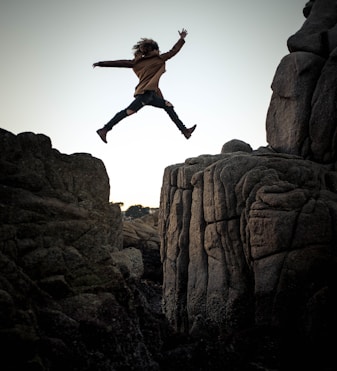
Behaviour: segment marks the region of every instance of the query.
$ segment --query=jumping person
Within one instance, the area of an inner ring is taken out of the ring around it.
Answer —
[[[106,136],[113,126],[128,116],[135,113],[147,104],[159,108],[163,108],[185,137],[188,140],[196,127],[196,124],[190,128],[186,128],[174,110],[173,106],[169,101],[165,100],[158,86],[161,75],[165,72],[165,62],[177,54],[185,43],[185,38],[187,35],[187,30],[183,29],[179,32],[180,38],[170,51],[165,53],[160,54],[158,45],[153,39],[142,38],[137,44],[133,46],[134,54],[134,59],[129,60],[102,61],[93,64],[93,67],[121,67],[132,68],[139,79],[139,82],[135,89],[134,100],[127,108],[119,112],[102,128],[97,130],[97,132],[103,142],[107,143]]]

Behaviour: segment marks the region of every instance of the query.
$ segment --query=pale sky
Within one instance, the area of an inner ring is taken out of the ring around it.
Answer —
[[[240,139],[250,144],[253,149],[266,145],[265,120],[272,92],[270,87],[277,67],[283,57],[289,53],[286,46],[287,39],[301,28],[305,20],[302,10],[307,0],[176,0],[164,1],[160,0],[124,1],[102,0],[1,0],[0,7],[1,74],[0,93],[0,127],[16,134],[28,131],[49,136],[53,147],[65,154],[80,152],[88,153],[104,162],[110,181],[110,201],[124,203],[124,210],[135,204],[151,207],[159,207],[160,192],[165,166],[184,162],[187,158],[220,153],[223,144],[232,139]],[[179,37],[178,30],[187,29],[186,43],[180,52],[166,64],[166,72],[161,79],[160,86],[165,98],[172,102],[180,118],[188,128],[197,123],[197,128],[190,139],[186,140],[163,110],[146,106],[136,114],[120,122],[108,135],[108,145],[102,142],[96,132],[119,111],[127,107],[133,100],[134,89],[138,81],[132,70],[125,68],[91,68],[94,62],[105,60],[132,59],[132,46],[142,37],[152,38],[158,42],[161,52],[169,51]]]

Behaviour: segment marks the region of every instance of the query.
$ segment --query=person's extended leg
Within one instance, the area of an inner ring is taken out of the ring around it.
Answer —
[[[153,92],[152,98],[150,102],[147,104],[149,104],[156,107],[163,108],[167,113],[171,119],[176,125],[181,132],[185,137],[187,139],[188,139],[192,136],[191,135],[197,126],[195,125],[190,128],[186,128],[182,121],[179,118],[177,114],[174,109],[173,105],[168,101],[164,99],[157,95]]]
[[[197,126],[195,125],[190,128],[186,128],[185,126],[179,118],[174,109],[174,108],[170,102],[166,101],[165,106],[165,110],[168,114],[171,119],[182,133],[185,137],[187,139],[188,139],[192,136],[191,135]]]
[[[99,135],[103,142],[107,143],[106,136],[107,134],[112,128],[114,126],[119,122],[128,116],[129,116],[135,113],[141,108],[145,105],[142,101],[141,96],[137,96],[135,100],[125,109],[119,112],[102,128],[97,130],[97,134]]]

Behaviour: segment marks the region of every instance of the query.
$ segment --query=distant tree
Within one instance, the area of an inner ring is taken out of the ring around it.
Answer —
[[[148,207],[144,207],[141,205],[132,205],[134,206],[130,206],[125,212],[125,216],[128,217],[134,218],[139,218],[150,213],[150,208]]]

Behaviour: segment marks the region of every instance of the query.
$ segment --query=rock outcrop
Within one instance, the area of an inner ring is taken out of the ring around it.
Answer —
[[[277,151],[294,154],[321,163],[331,163],[337,161],[337,150],[336,128],[337,112],[335,103],[337,92],[337,2],[333,0],[318,0],[308,2],[305,13],[309,16],[299,31],[288,39],[288,47],[291,53],[284,57],[277,69],[272,85],[273,93],[267,116],[266,126],[267,130],[267,140],[271,147]]]
[[[144,265],[144,271],[142,277],[160,285],[161,287],[162,279],[162,266],[160,262],[160,240],[158,230],[158,217],[159,211],[128,221],[124,221],[123,226],[123,244],[124,248],[135,248],[141,251]]]
[[[41,134],[25,133],[17,135],[0,129],[1,165],[0,186],[0,322],[1,370],[49,371],[70,370],[157,370],[159,349],[161,349],[166,323],[158,308],[151,308],[156,294],[149,284],[142,282],[144,267],[141,250],[132,246],[123,249],[123,227],[120,205],[109,203],[109,181],[103,162],[87,154],[64,155],[53,149],[49,138]]]
[[[336,144],[337,110],[336,106],[337,0],[316,0],[308,3],[304,11],[307,18],[301,30],[288,40],[289,54],[281,61],[272,84],[273,93],[266,121],[268,147],[252,151],[249,145],[235,140],[225,144],[219,155],[202,155],[165,168],[160,203],[160,216],[161,256],[163,264],[163,307],[166,316],[177,331],[199,338],[211,333],[224,340],[223,349],[230,343],[234,352],[240,349],[249,359],[248,363],[252,369],[269,369],[286,370],[295,369],[332,370],[335,364],[332,340],[337,329],[337,199]]]

